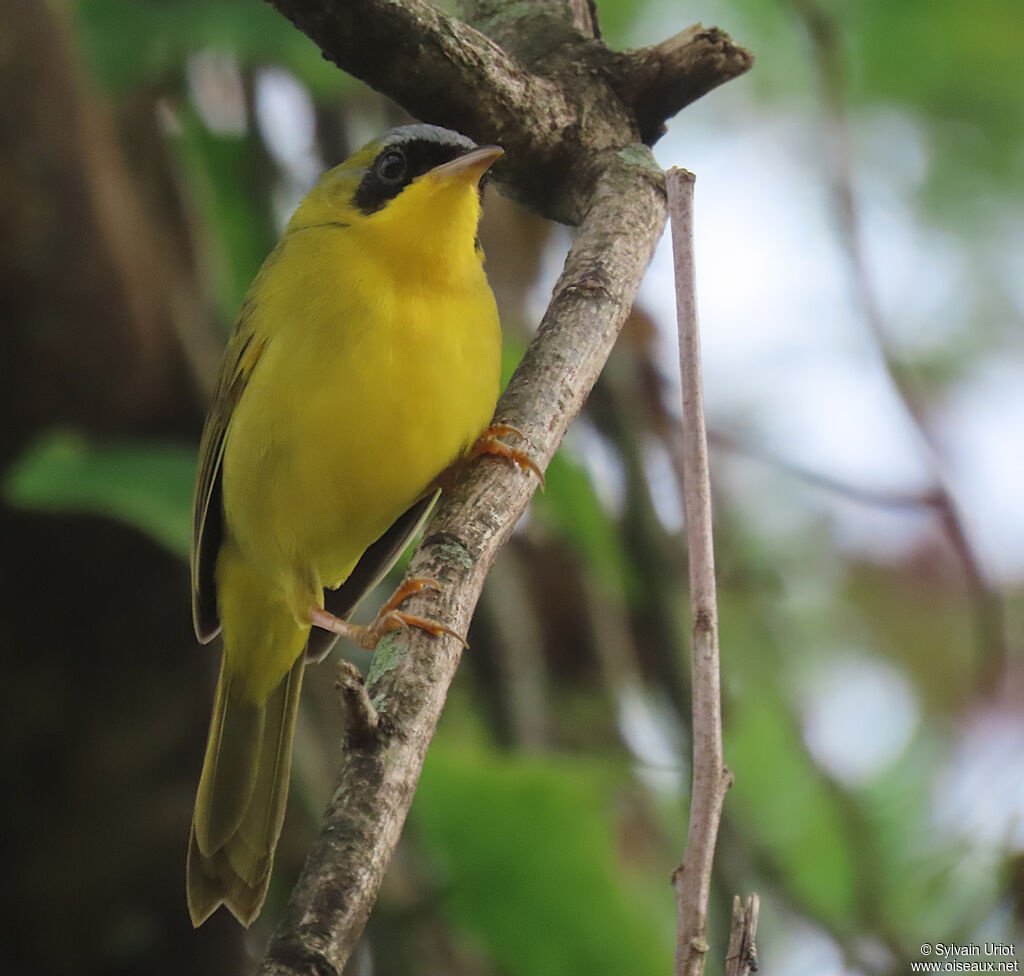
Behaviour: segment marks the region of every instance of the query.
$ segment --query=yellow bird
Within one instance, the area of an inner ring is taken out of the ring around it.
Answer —
[[[203,434],[196,488],[192,561],[193,611],[196,634],[204,644],[223,631],[224,650],[205,758],[192,823],[187,870],[188,907],[196,927],[223,903],[246,926],[258,915],[266,894],[289,786],[292,738],[305,660],[324,655],[340,633],[370,648],[391,627],[413,624],[441,634],[446,628],[396,610],[406,595],[433,582],[421,579],[399,590],[368,628],[344,621],[360,598],[379,581],[415,532],[435,497],[439,474],[471,454],[488,452],[521,458],[497,439],[510,428],[487,428],[498,396],[501,341],[497,311],[476,237],[480,209],[479,178],[503,152],[436,126],[411,125],[393,129],[326,174],[300,204],[254,281],[241,307]]]

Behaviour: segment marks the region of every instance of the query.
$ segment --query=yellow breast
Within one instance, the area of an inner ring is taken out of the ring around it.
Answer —
[[[469,447],[490,419],[499,392],[500,334],[494,300],[478,258],[412,268],[347,227],[317,227],[291,233],[255,297],[255,334],[270,337],[231,420],[225,447],[223,486],[229,531],[253,565],[289,592],[299,579],[313,587],[339,585],[365,549],[418,498],[437,475]]]

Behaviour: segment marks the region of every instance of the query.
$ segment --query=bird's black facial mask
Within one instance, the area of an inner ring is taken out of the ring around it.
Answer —
[[[414,180],[430,170],[477,148],[473,141],[453,131],[434,126],[416,124],[393,129],[383,137],[377,156],[367,170],[354,195],[353,203],[365,216],[380,210]]]

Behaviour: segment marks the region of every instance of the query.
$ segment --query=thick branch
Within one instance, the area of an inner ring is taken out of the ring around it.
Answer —
[[[342,756],[342,768],[322,828],[261,970],[262,974],[339,973],[365,923],[409,809],[425,755],[463,649],[456,639],[413,632],[389,637],[377,650],[368,688],[380,720],[380,737],[351,745]],[[606,361],[664,226],[665,204],[661,175],[646,149],[605,154],[602,176],[538,333],[498,406],[497,418],[514,424],[528,436],[537,457],[545,464],[552,456]],[[450,495],[443,498],[408,572],[441,580],[444,589],[437,601],[409,602],[411,612],[426,612],[454,630],[465,633],[488,570],[535,489],[536,481],[498,459],[478,462]]]
[[[464,0],[468,18],[486,30],[486,34],[420,0],[267,0],[317,43],[326,58],[390,97],[420,119],[459,130],[482,142],[495,142],[507,150],[494,175],[511,197],[541,215],[575,225],[584,215],[600,168],[594,154],[639,142],[651,144],[663,133],[665,120],[708,91],[748,69],[754,58],[717,29],[691,29],[652,48],[622,53],[611,51],[594,35],[597,26],[585,0],[569,3],[519,4],[496,0]]]
[[[504,144],[520,127],[524,117],[534,118],[547,134],[558,133],[575,120],[575,113],[555,83],[526,72],[513,57],[484,34],[423,0],[344,0],[268,0],[321,48],[325,58],[394,100],[418,117]],[[535,111],[541,103],[548,109],[542,118]]]
[[[702,976],[707,951],[706,928],[713,860],[724,798],[732,780],[723,760],[716,591],[712,531],[711,496],[702,388],[693,243],[693,174],[673,168],[666,177],[672,223],[683,404],[683,450],[685,519],[689,565],[690,601],[693,618],[691,657],[693,708],[693,769],[689,827],[684,861],[672,876],[677,894],[677,941],[674,976]]]
[[[581,112],[558,82],[530,71],[516,59],[513,48],[504,49],[486,35],[423,0],[267,0],[321,47],[324,57],[395,101],[417,118],[466,133],[482,143],[499,143],[507,154],[493,171],[519,201],[552,218],[575,224],[580,216],[576,209],[555,209],[552,190],[566,178],[564,163],[559,174],[559,161],[582,153],[576,137]]]
[[[665,133],[665,121],[676,115],[680,110],[721,84],[746,72],[752,67],[754,58],[751,52],[734,44],[726,33],[715,27],[706,29],[696,23],[657,45],[639,50],[623,52],[618,58],[616,87],[624,101],[632,107],[638,121],[642,140],[650,146]]]

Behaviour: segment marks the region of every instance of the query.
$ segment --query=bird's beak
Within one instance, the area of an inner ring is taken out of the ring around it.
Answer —
[[[425,176],[437,183],[446,183],[457,180],[475,184],[492,164],[504,154],[504,150],[497,146],[486,146],[471,151],[436,167],[428,171]]]

